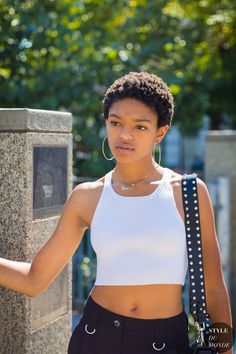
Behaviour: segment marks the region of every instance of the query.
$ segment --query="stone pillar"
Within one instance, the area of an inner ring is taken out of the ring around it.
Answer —
[[[72,188],[72,118],[70,113],[29,109],[0,109],[0,116],[0,257],[18,261],[31,262],[37,251],[53,232],[58,222],[62,208]],[[33,298],[28,297],[10,290],[0,287],[0,354],[66,354],[68,343],[71,333],[71,273],[71,261],[50,286],[41,294]]]
[[[230,246],[229,255],[230,273],[229,277],[230,281],[230,285],[228,289],[231,303],[234,327],[236,324],[236,303],[234,299],[236,298],[236,157],[235,159],[236,151],[236,131],[230,130],[218,130],[216,131],[209,131],[206,136],[206,141],[205,172],[205,179],[206,183],[216,183],[217,187],[221,184],[221,180],[225,180],[221,176],[229,177],[230,185],[229,225],[230,235]],[[220,199],[227,199],[227,195],[217,198]],[[223,205],[220,201],[219,209],[223,207]],[[228,237],[224,233],[221,238]],[[220,234],[220,230],[218,230]]]

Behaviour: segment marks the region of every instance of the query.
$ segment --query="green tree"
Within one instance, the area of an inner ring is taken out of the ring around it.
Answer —
[[[229,129],[236,127],[234,91],[235,83],[235,38],[234,34],[235,20],[235,0],[203,0],[199,1],[169,0],[122,0],[115,2],[111,0],[100,1],[96,0],[74,1],[70,0],[30,1],[14,1],[0,0],[0,103],[2,107],[24,107],[71,111],[74,118],[73,130],[75,152],[79,146],[80,154],[75,154],[75,174],[98,176],[111,166],[112,162],[105,161],[101,155],[101,143],[104,132],[104,123],[101,118],[102,99],[106,89],[116,78],[130,71],[146,70],[161,76],[169,85],[176,101],[176,111],[173,123],[179,122],[182,132],[189,134],[195,133],[201,125],[203,115],[208,113],[211,118],[211,128],[219,129],[224,122]]]

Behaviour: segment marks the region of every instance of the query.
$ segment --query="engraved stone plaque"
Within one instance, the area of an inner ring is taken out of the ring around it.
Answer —
[[[51,146],[34,146],[33,149],[33,219],[41,219],[46,217],[60,214],[60,213],[67,198],[67,147]]]
[[[31,332],[54,320],[67,313],[68,293],[68,267],[65,268],[49,287],[41,294],[31,299]]]

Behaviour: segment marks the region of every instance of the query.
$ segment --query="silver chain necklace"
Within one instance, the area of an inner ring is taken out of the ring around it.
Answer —
[[[114,186],[118,186],[120,187],[122,191],[133,190],[140,184],[143,183],[148,183],[154,181],[153,179],[145,179],[141,180],[135,183],[129,183],[131,184],[124,182],[119,181],[117,182],[113,182],[112,185]]]
[[[122,191],[130,190],[134,190],[139,184],[143,183],[147,183],[153,180],[142,180],[140,181],[139,181],[135,183],[128,184],[125,182],[116,182],[112,183],[114,187],[115,186],[119,186],[120,187]]]

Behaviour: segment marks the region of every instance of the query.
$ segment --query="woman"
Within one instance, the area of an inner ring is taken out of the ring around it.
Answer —
[[[160,144],[170,126],[174,110],[173,98],[166,84],[157,76],[144,72],[131,72],[113,83],[106,92],[103,103],[103,110],[109,147],[116,162],[114,169],[101,178],[94,182],[83,183],[74,188],[66,203],[55,231],[38,253],[31,264],[0,259],[0,284],[30,296],[35,296],[45,289],[65,266],[79,245],[86,229],[91,228],[91,241],[97,256],[97,274],[95,284],[86,302],[81,320],[73,333],[68,346],[68,354],[116,354],[187,353],[189,348],[187,316],[182,305],[182,291],[187,270],[186,240],[181,185],[181,176],[170,169],[162,167],[154,161],[153,150],[156,144]],[[213,211],[208,191],[204,182],[198,178],[197,182],[198,186],[206,292],[208,312],[213,322],[219,321],[231,324],[229,300],[223,277],[219,247],[215,230]]]

